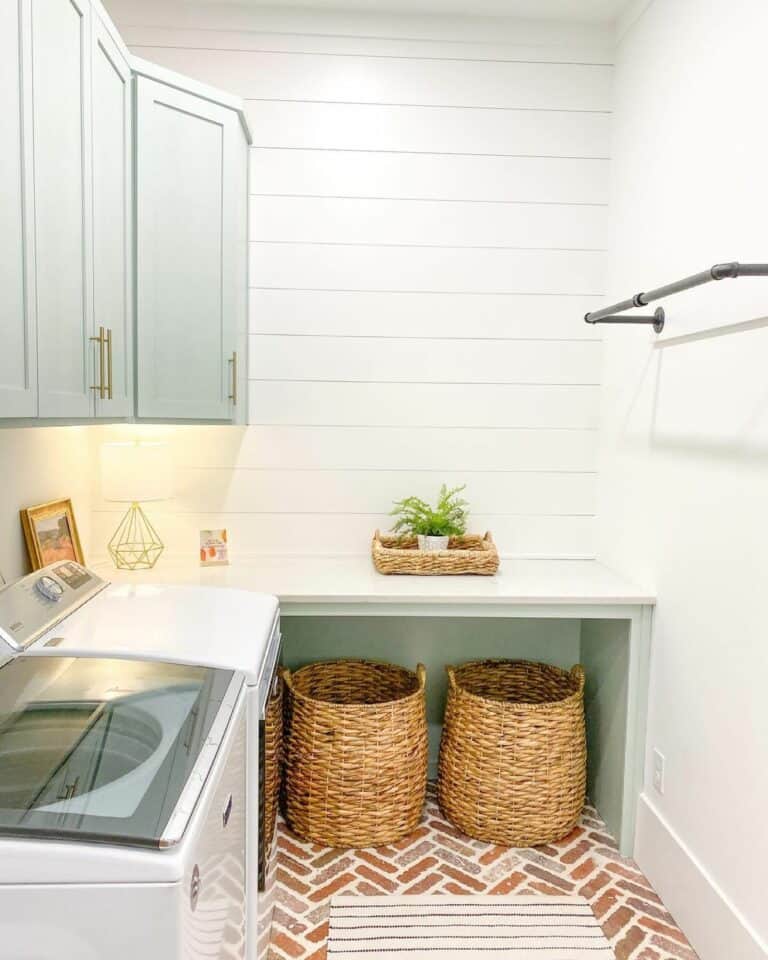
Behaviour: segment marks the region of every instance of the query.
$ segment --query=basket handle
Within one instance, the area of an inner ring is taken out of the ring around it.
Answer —
[[[419,690],[422,691],[425,689],[426,683],[426,670],[425,666],[421,663],[419,663],[416,668],[416,672],[419,684]]]
[[[585,672],[583,666],[578,663],[571,668],[570,675],[577,681],[579,688],[579,692],[583,691],[585,683]]]
[[[294,687],[293,688],[292,675],[290,669],[286,667],[279,667],[279,672],[287,688],[293,691]]]
[[[449,685],[451,689],[456,690],[457,686],[454,667],[450,665],[446,665],[446,670],[448,677]]]

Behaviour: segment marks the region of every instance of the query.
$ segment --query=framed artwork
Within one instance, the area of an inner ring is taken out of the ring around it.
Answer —
[[[63,499],[28,508],[21,510],[21,520],[32,570],[36,570],[53,562],[70,560],[83,564],[84,558],[73,510],[71,500]]]

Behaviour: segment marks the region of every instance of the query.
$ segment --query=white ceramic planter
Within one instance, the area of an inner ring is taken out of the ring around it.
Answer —
[[[449,536],[431,536],[417,535],[419,550],[424,551],[433,552],[447,550],[449,542]]]

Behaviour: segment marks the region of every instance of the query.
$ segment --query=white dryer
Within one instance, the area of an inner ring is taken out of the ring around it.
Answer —
[[[210,958],[255,960],[264,954],[272,917],[267,887],[274,853],[262,841],[273,830],[262,820],[265,807],[258,788],[265,758],[264,719],[271,698],[279,692],[280,625],[277,598],[239,590],[183,586],[111,585],[78,564],[62,561],[0,590],[0,958],[11,960],[184,960]]]

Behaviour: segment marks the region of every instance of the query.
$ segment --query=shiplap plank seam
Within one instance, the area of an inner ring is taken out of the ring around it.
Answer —
[[[421,54],[390,54],[367,52],[354,52],[289,49],[268,46],[258,47],[211,45],[183,45],[166,42],[147,42],[135,41],[130,43],[131,48],[135,50],[147,49],[158,50],[168,49],[201,52],[218,52],[279,55],[284,56],[346,58],[393,61],[482,64],[514,64],[596,68],[611,68],[614,64],[610,59],[583,59],[579,60],[557,59],[553,57],[541,58],[517,56],[502,57],[452,56],[441,56]],[[392,38],[392,42],[397,42],[398,38]]]
[[[351,246],[367,248],[416,249],[463,250],[507,250],[541,252],[574,252],[607,253],[607,247],[595,247],[527,246],[503,244],[470,244],[403,243],[371,241],[325,241],[311,240],[269,239],[249,240],[251,246],[266,245],[315,246],[320,247],[347,247]]]
[[[248,336],[258,338],[272,338],[279,337],[283,338],[312,339],[320,337],[324,339],[345,340],[353,339],[376,340],[432,341],[436,342],[453,341],[465,341],[470,338],[451,335],[443,336],[436,336],[371,334],[286,333],[279,331],[274,332],[262,331],[251,331]],[[592,343],[599,344],[603,341],[597,339],[589,340],[584,338],[552,337],[530,337],[512,336],[504,337],[476,336],[471,338],[471,342],[528,343],[533,342],[542,344],[557,343]]]
[[[417,203],[441,203],[488,204],[532,206],[541,206],[592,207],[607,208],[610,204],[603,202],[573,201],[520,200],[510,199],[489,200],[470,198],[431,197],[413,196],[397,196],[345,194],[282,193],[251,193],[250,197],[305,199],[336,199],[340,200],[389,201],[401,201]]]
[[[505,106],[492,104],[474,105],[451,103],[438,104],[434,103],[383,101],[369,101],[326,99],[259,97],[243,97],[243,103],[277,103],[349,106],[428,109],[441,110],[463,110],[472,111],[476,110],[518,113],[541,113],[611,115],[612,111],[608,109],[582,108]]]

